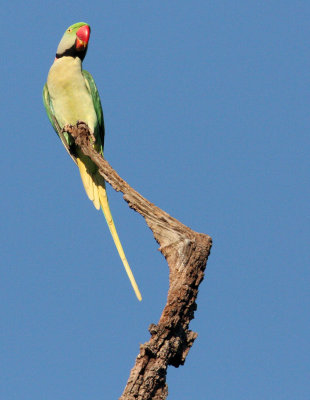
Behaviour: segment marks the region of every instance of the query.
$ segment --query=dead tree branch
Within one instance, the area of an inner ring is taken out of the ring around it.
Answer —
[[[141,214],[152,231],[169,266],[169,288],[167,302],[157,325],[151,323],[149,330],[151,336],[150,340],[140,346],[140,351],[120,400],[165,400],[169,391],[166,382],[167,366],[171,365],[177,367],[184,364],[187,355],[198,334],[189,329],[189,324],[194,315],[199,285],[203,279],[207,260],[210,253],[212,240],[210,236],[193,231],[147,200],[132,188],[117,174],[103,157],[95,151],[92,145],[92,137],[86,124],[80,122],[75,126],[66,126],[65,130],[73,137],[76,145],[80,147],[84,154],[90,157],[98,167],[100,173],[111,186],[117,191],[121,191],[124,198],[131,208]]]

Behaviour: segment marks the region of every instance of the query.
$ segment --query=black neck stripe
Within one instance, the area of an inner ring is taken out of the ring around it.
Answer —
[[[58,59],[65,56],[70,57],[74,57],[72,58],[79,57],[82,62],[85,57],[87,50],[87,46],[85,49],[81,50],[77,50],[74,43],[74,45],[71,48],[67,49],[61,54],[56,53],[56,58]]]

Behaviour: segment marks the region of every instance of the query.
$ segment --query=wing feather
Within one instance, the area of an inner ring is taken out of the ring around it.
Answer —
[[[92,76],[88,71],[84,70],[82,72],[85,79],[86,85],[92,97],[93,103],[97,118],[98,123],[96,127],[95,128],[95,132],[94,132],[96,139],[99,136],[101,144],[100,148],[96,150],[98,151],[99,150],[103,155],[104,141],[105,131],[104,124],[104,120],[102,108],[99,93],[94,80]]]
[[[52,103],[50,97],[48,89],[47,84],[45,84],[43,90],[43,102],[49,119],[55,131],[61,140],[66,150],[75,163],[77,163],[76,160],[75,156],[70,152],[70,149],[68,144],[64,136],[63,131],[58,122],[55,116]]]

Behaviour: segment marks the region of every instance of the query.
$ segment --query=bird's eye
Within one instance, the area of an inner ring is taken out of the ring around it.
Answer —
[[[68,29],[67,32],[70,33],[71,31],[71,29]]]

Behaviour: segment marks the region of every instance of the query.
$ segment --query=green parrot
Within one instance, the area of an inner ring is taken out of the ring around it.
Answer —
[[[58,46],[55,59],[49,71],[46,83],[43,90],[43,101],[49,119],[67,151],[78,167],[85,190],[89,198],[93,203],[96,209],[102,209],[115,244],[138,300],[143,300],[125,255],[115,227],[109,206],[104,179],[99,173],[97,166],[74,145],[74,141],[63,128],[67,125],[74,125],[79,121],[85,122],[95,138],[94,148],[103,155],[104,139],[104,125],[103,114],[99,94],[95,83],[90,73],[82,69],[82,62],[86,54],[90,35],[90,26],[86,23],[80,22],[70,26],[65,32]]]

